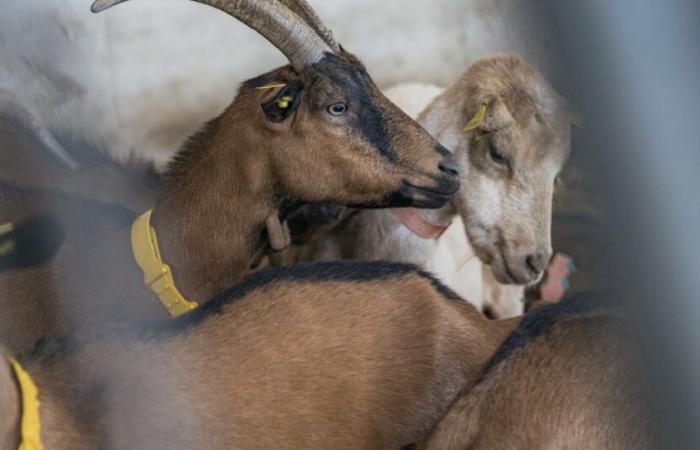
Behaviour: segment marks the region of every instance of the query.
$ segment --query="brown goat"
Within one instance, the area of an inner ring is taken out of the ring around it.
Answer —
[[[157,232],[162,258],[171,268],[178,288],[185,298],[202,303],[239,280],[266,246],[268,220],[297,202],[332,202],[349,205],[442,207],[458,189],[460,181],[451,155],[416,123],[383,96],[356,57],[322,39],[294,13],[275,0],[249,1],[199,1],[227,12],[256,29],[286,54],[292,64],[244,82],[232,104],[217,118],[211,121],[181,150],[169,168],[152,211],[151,226]],[[66,231],[66,244],[49,266],[5,273],[0,283],[0,306],[9,313],[1,317],[0,340],[15,348],[23,348],[48,330],[61,330],[110,320],[163,318],[165,311],[153,294],[145,287],[130,248],[130,225],[135,216],[119,209],[106,213],[105,206],[73,201],[45,192],[18,192],[6,186],[0,196],[0,213],[13,220],[25,218],[30,208],[48,205],[59,216]],[[97,1],[92,10],[100,10],[119,2]]]
[[[559,304],[540,307],[525,316],[519,327],[493,356],[480,379],[458,399],[427,441],[418,448],[434,450],[483,449],[533,449],[556,448],[584,449],[640,449],[655,448],[648,413],[649,386],[643,374],[639,350],[627,319],[585,298],[575,297]]]
[[[79,338],[48,339],[19,361],[37,384],[40,396],[41,438],[46,448],[55,449],[246,449],[399,449],[416,441],[435,425],[459,391],[476,380],[485,362],[518,321],[490,321],[426,273],[404,264],[339,262],[260,270],[210,302],[184,316],[142,329],[135,328],[108,330]],[[15,449],[18,443],[19,392],[1,354],[0,363],[0,447]]]

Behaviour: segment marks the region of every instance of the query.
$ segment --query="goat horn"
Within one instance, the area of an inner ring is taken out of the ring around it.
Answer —
[[[294,68],[299,72],[305,67],[321,60],[326,52],[333,52],[332,48],[306,23],[298,16],[284,5],[275,0],[192,0],[219,9],[236,18],[258,32],[280,50],[288,59]],[[91,7],[92,12],[100,12],[128,0],[96,0]]]
[[[71,170],[76,170],[79,165],[64,147],[58,143],[46,126],[45,126],[17,99],[15,94],[8,90],[0,88],[0,115],[6,115],[17,120],[24,126],[56,157]]]
[[[332,31],[325,26],[317,14],[306,0],[278,0],[301,18],[331,47],[334,52],[340,51],[340,47],[334,37]]]

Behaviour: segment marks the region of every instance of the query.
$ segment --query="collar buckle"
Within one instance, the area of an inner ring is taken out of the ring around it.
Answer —
[[[137,263],[142,270],[144,283],[160,300],[163,306],[172,317],[177,317],[198,307],[198,303],[189,301],[180,293],[175,284],[174,278],[170,267],[162,261],[155,231],[150,225],[151,209],[135,221],[132,226],[131,239],[133,255]]]

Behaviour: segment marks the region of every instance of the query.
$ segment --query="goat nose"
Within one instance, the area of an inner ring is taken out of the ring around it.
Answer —
[[[443,172],[445,172],[451,175],[455,176],[459,175],[459,172],[457,164],[454,159],[450,155],[441,161],[438,165],[439,169]]]
[[[545,270],[549,261],[551,254],[544,252],[540,252],[531,254],[526,257],[526,264],[529,270],[536,274],[538,274]]]

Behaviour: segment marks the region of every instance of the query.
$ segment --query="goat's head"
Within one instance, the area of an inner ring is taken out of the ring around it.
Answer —
[[[460,138],[456,150],[467,189],[457,195],[456,201],[464,220],[468,235],[481,260],[491,266],[497,280],[502,283],[528,284],[538,281],[547,265],[551,255],[551,216],[554,181],[570,153],[570,131],[572,120],[567,104],[537,72],[520,58],[513,56],[499,56],[479,61],[473,65],[456,85],[455,95],[466,99],[462,107],[461,124],[468,124]]]
[[[258,0],[236,1],[196,0],[231,14],[261,33],[287,56],[292,64],[243,83],[235,102],[209,127],[218,127],[218,134],[231,137],[222,139],[216,157],[218,167],[232,166],[239,157],[223,147],[245,145],[253,154],[248,155],[268,164],[260,165],[260,177],[268,180],[280,196],[306,202],[332,202],[355,206],[406,206],[439,207],[446,203],[458,189],[459,181],[455,163],[450,153],[381,93],[357,58],[343,50],[303,0]],[[98,11],[127,0],[97,0],[92,9]]]

